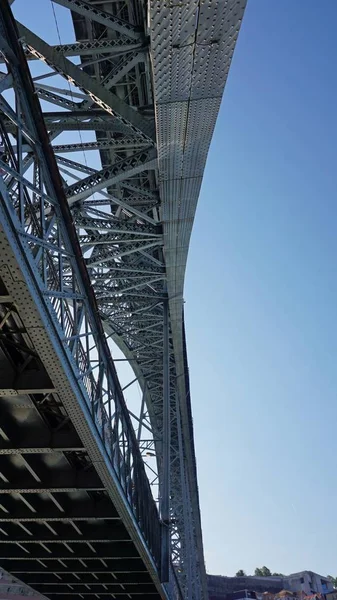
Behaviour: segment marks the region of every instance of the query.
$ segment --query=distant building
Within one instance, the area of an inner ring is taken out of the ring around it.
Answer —
[[[230,600],[233,593],[247,590],[255,592],[260,595],[268,591],[272,596],[282,591],[297,592],[302,592],[306,595],[323,594],[333,591],[333,586],[328,578],[309,571],[304,571],[284,577],[275,576],[267,577],[243,576],[245,577],[232,577],[208,575],[208,584],[209,600]]]
[[[316,593],[325,594],[333,590],[333,585],[330,580],[326,577],[322,576],[310,571],[305,571],[293,574],[287,576],[284,580],[284,588],[288,589],[292,591],[302,591],[307,595],[311,595]]]

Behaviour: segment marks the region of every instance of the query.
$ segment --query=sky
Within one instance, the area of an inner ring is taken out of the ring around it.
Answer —
[[[335,109],[337,81],[335,72],[337,1],[327,0],[320,4],[313,0],[249,0],[209,155],[190,248],[185,291],[188,349],[206,567],[209,573],[232,575],[240,568],[251,574],[257,566],[267,565],[271,570],[288,573],[306,569],[337,576],[336,523],[337,481],[335,474],[337,462],[337,378],[336,371],[337,349],[337,205],[335,195],[337,173],[335,144],[337,124]],[[13,7],[20,20],[41,35],[51,12],[49,0],[31,2],[16,0]],[[57,44],[56,32],[50,26],[49,34]],[[60,32],[66,42],[67,27]],[[62,7],[55,7],[62,21]]]
[[[312,0],[249,0],[209,155],[190,248],[185,291],[188,348],[206,565],[209,573],[234,574],[241,567],[251,574],[257,566],[267,565],[271,570],[287,573],[309,568],[321,574],[337,574],[336,520],[337,412],[337,297],[336,106],[337,84],[335,64],[337,4],[334,0],[325,0],[322,4]]]

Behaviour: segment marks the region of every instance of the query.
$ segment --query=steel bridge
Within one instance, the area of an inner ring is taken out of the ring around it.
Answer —
[[[50,22],[45,22],[43,38],[15,19],[17,2],[0,1],[0,510],[0,567],[49,599],[154,598],[206,600],[207,594],[198,493],[183,309],[183,286],[190,237],[207,154],[247,0],[40,0],[41,10],[50,2]],[[138,411],[125,399],[133,384],[143,391]],[[133,379],[123,386],[120,373],[123,360],[132,367]],[[53,26],[58,35],[58,45],[48,43]],[[37,10],[40,3],[27,1],[27,10]],[[119,351],[124,359],[111,359]]]

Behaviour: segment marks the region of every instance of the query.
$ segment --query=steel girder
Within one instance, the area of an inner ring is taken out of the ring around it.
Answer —
[[[54,50],[65,56],[90,56],[97,51],[101,55],[106,54],[110,55],[126,53],[142,47],[146,47],[146,43],[138,42],[131,42],[129,38],[121,36],[118,38],[113,39],[91,40],[86,40],[82,42],[75,42],[72,44],[57,45],[53,47]],[[28,60],[33,60],[37,59],[37,55],[27,52],[26,55]]]
[[[41,59],[69,82],[69,90],[45,85],[36,77],[36,92],[40,98],[62,109],[57,112],[44,112],[45,123],[53,139],[65,131],[94,131],[96,140],[82,144],[64,142],[54,146],[61,174],[72,180],[64,189],[71,203],[73,217],[106,334],[112,338],[129,360],[142,388],[146,404],[140,419],[152,431],[160,478],[163,458],[163,304],[168,297],[170,314],[169,367],[170,377],[171,457],[170,480],[172,560],[179,574],[185,597],[199,599],[207,596],[203,555],[183,315],[183,285],[189,240],[207,153],[245,6],[245,0],[188,0],[183,3],[167,3],[160,0],[150,0],[147,6],[142,0],[106,1],[99,5],[79,0],[54,0],[72,11],[76,41],[52,47],[19,23],[19,29],[27,59]],[[78,158],[80,149],[98,151],[100,163],[88,166],[86,158]],[[66,56],[80,56],[80,66],[72,63]],[[75,152],[75,160],[69,160],[69,152]]]

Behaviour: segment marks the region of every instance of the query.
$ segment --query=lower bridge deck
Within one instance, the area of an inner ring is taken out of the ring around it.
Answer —
[[[15,301],[1,282],[0,327],[0,504],[0,566],[48,598],[60,597],[64,600],[78,598],[96,599],[104,596],[132,598],[161,598],[159,593],[106,488],[78,434],[35,350],[31,345]]]

